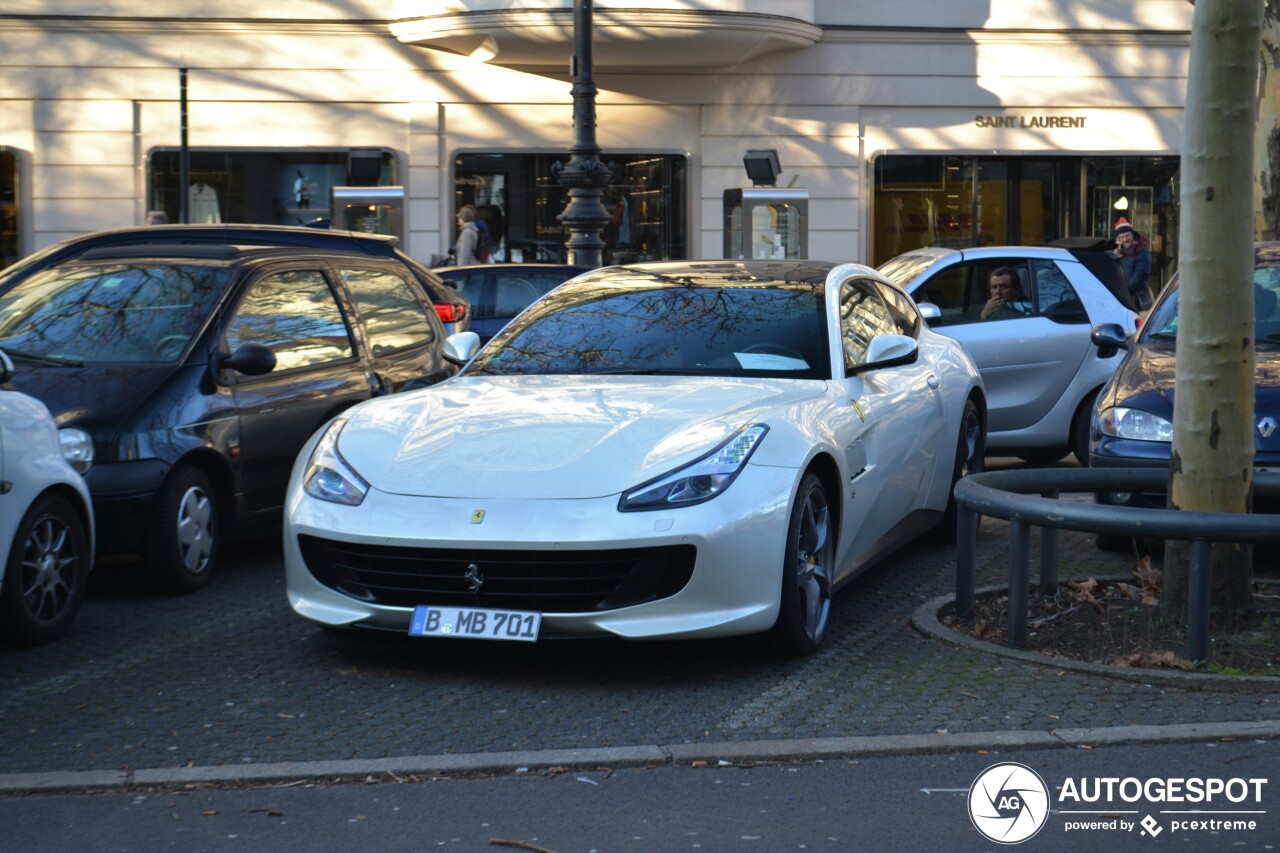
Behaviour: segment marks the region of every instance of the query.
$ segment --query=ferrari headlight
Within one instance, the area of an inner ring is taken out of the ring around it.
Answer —
[[[1173,437],[1173,425],[1169,420],[1139,409],[1120,407],[1113,407],[1105,410],[1100,414],[1098,420],[1099,430],[1103,435],[1118,438],[1148,441],[1171,442]]]
[[[338,418],[331,422],[311,453],[303,479],[303,489],[305,493],[317,499],[354,506],[360,504],[368,491],[369,486],[343,458],[337,449],[337,440],[346,422],[347,418]]]
[[[731,484],[768,431],[768,427],[761,423],[742,428],[708,454],[682,467],[623,493],[617,506],[620,511],[643,511],[692,505],[709,500],[724,491]]]
[[[79,428],[67,427],[58,430],[60,448],[63,456],[77,472],[83,475],[88,473],[92,466],[94,458],[94,452],[92,440],[87,432]]]

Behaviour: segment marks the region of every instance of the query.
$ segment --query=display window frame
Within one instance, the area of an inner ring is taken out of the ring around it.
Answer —
[[[554,162],[567,163],[571,155],[561,150],[529,149],[467,149],[456,150],[451,157],[448,221],[453,222],[463,205],[474,204],[480,219],[490,228],[495,262],[567,263],[568,230],[555,218],[564,210],[569,191],[556,183],[551,167]],[[617,167],[613,181],[603,190],[602,201],[611,216],[601,235],[605,243],[602,262],[609,264],[693,258],[691,226],[693,161],[688,151],[662,148],[639,150],[618,148],[603,151],[599,156],[603,163]],[[449,232],[448,246],[453,247],[457,234]]]
[[[401,160],[392,148],[320,146],[301,147],[247,146],[203,146],[187,148],[189,162],[186,212],[190,223],[234,222],[243,224],[329,226],[332,218],[331,194],[334,187],[355,186],[382,187],[400,185]],[[148,223],[181,222],[183,210],[181,190],[181,147],[157,146],[147,151],[145,163],[147,219]],[[208,187],[212,194],[200,193],[198,186]]]

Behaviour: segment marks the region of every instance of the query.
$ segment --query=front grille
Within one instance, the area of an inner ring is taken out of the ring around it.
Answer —
[[[657,600],[675,594],[690,581],[696,557],[696,546],[686,545],[624,549],[529,551],[485,549],[436,549],[358,544],[302,535],[297,540],[309,571],[321,584],[347,596],[375,605],[410,607],[425,604],[539,611],[545,613],[600,612]],[[479,591],[473,591],[475,579],[482,579]]]

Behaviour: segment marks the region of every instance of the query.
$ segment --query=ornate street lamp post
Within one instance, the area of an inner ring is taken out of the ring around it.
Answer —
[[[592,28],[593,0],[574,0],[574,54],[571,61],[572,91],[574,106],[574,142],[570,150],[571,158],[567,164],[556,163],[552,170],[560,185],[568,188],[568,202],[563,212],[557,217],[569,230],[570,236],[566,243],[569,264],[593,267],[602,266],[604,242],[600,235],[611,218],[601,200],[602,191],[612,180],[612,170],[599,159],[600,149],[596,141],[595,87],[592,64]]]

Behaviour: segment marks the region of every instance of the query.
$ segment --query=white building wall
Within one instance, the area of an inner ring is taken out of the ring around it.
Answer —
[[[778,148],[783,171],[779,185],[807,188],[811,193],[810,257],[859,260],[866,254],[869,163],[881,151],[1172,152],[1180,143],[1191,6],[1183,0],[1057,2],[1053,0],[816,0],[792,5],[827,30],[813,48],[780,51],[728,68],[685,67],[656,44],[653,68],[597,70],[599,138],[602,147],[684,152],[690,156],[690,245],[703,256],[718,257],[722,249],[721,192],[747,182],[740,158],[750,148]],[[76,2],[14,0],[0,14],[0,144],[29,153],[31,198],[25,222],[28,251],[81,231],[141,223],[145,214],[145,160],[148,150],[179,146],[178,67],[189,66],[190,144],[195,147],[387,147],[395,152],[408,195],[406,248],[421,259],[446,250],[451,242],[451,156],[459,150],[566,150],[573,137],[567,68],[509,69],[398,43],[384,22],[415,5],[373,0],[219,3],[216,22],[33,20],[22,15],[211,16],[211,9],[175,0]],[[978,116],[1043,116],[1083,117],[1083,128],[981,127]],[[751,0],[751,11],[769,11],[769,0]]]

